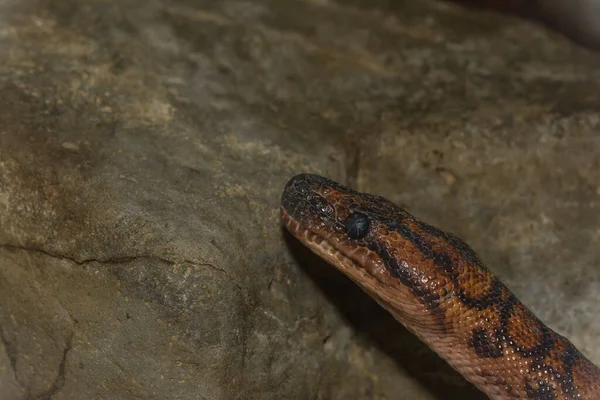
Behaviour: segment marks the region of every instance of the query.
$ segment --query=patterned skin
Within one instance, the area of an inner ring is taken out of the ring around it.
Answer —
[[[287,184],[282,196],[281,217],[284,225],[298,240],[345,274],[467,379],[492,399],[500,400],[513,399],[600,399],[600,370],[575,348],[570,341],[553,331],[537,318],[487,269],[469,246],[456,237],[418,220],[403,209],[381,197],[354,191],[318,175],[302,174],[294,177]]]

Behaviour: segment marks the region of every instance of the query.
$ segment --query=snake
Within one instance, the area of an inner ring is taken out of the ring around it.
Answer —
[[[349,278],[465,378],[491,399],[586,400],[600,399],[600,369],[587,358],[566,338],[555,332],[534,315],[482,262],[479,257],[465,242],[454,235],[419,220],[404,209],[380,196],[359,192],[319,175],[303,173],[292,177],[285,186],[281,199],[280,212],[282,224],[296,239]]]

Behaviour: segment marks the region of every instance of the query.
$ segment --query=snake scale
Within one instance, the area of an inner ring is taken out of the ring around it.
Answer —
[[[282,195],[281,216],[284,226],[302,243],[349,277],[408,329],[489,397],[496,400],[519,399],[551,400],[574,399],[585,400],[600,399],[600,369],[579,352],[571,342],[545,325],[482,263],[476,253],[458,237],[420,221],[402,208],[379,196],[357,192],[318,175],[301,174],[292,178],[287,184]]]

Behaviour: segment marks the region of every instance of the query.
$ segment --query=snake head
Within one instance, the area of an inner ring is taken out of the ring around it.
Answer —
[[[290,179],[285,188],[282,197],[282,212],[284,216],[284,222],[289,229],[287,222],[295,222],[300,227],[324,238],[328,241],[353,247],[356,243],[365,246],[376,237],[382,238],[386,233],[382,228],[386,226],[397,227],[405,220],[412,217],[402,209],[382,197],[358,192],[318,175],[310,174],[301,174]]]
[[[283,192],[281,206],[281,215],[284,226],[306,246],[353,280],[388,310],[392,310],[398,320],[405,322],[416,309],[436,310],[441,303],[456,294],[457,278],[467,266],[473,266],[471,275],[477,275],[485,284],[478,288],[485,292],[494,291],[495,282],[472,250],[461,240],[452,235],[420,221],[402,208],[380,196],[358,192],[318,175],[301,174],[290,179]],[[462,297],[468,300],[468,293]]]
[[[292,178],[287,184],[282,195],[281,210],[282,220],[287,229],[306,246],[348,276],[382,304],[394,302],[414,303],[415,298],[427,297],[430,305],[439,298],[439,285],[445,285],[448,280],[439,278],[439,269],[436,265],[434,247],[416,232],[425,226],[403,209],[382,197],[355,191],[321,176],[309,174],[301,174]]]

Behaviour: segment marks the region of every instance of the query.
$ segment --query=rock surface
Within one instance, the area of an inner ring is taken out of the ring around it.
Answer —
[[[484,398],[351,283],[296,244],[279,226],[278,203],[285,181],[300,171],[313,172],[391,198],[421,218],[462,236],[517,295],[551,326],[568,337],[595,362],[600,363],[599,243],[600,173],[600,57],[532,23],[435,2],[339,0],[274,1],[5,0],[0,3],[0,396],[3,400],[138,399],[480,399]]]

